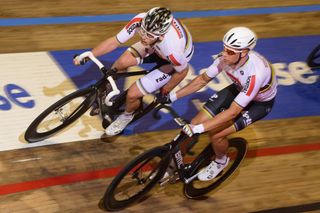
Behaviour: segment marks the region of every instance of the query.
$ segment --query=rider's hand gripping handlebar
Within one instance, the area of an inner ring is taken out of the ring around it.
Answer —
[[[106,70],[103,64],[95,57],[91,51],[88,51],[81,54],[82,55],[77,56],[79,61],[81,61],[85,58],[87,57],[91,60],[99,67],[100,71],[107,75],[107,79],[110,83],[112,88],[112,91],[106,96],[105,100],[105,104],[108,106],[112,106],[113,102],[110,101],[112,97],[116,96],[116,95],[120,94],[120,90],[117,87],[113,78]]]

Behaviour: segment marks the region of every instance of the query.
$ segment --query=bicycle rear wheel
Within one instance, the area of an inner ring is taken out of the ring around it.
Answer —
[[[156,183],[161,179],[164,174],[169,163],[169,157],[166,157],[169,149],[165,146],[159,146],[161,147],[156,147],[140,155],[133,160],[119,172],[119,173],[113,180],[109,186],[104,196],[101,200],[99,204],[100,208],[110,211],[120,210],[132,204],[140,199],[155,186]]]
[[[50,137],[51,136],[69,125],[76,120],[90,108],[96,98],[96,94],[94,88],[88,88],[79,90],[68,95],[58,101],[42,112],[30,125],[27,129],[25,133],[25,140],[31,143],[40,141]]]
[[[197,179],[195,179],[188,184],[184,184],[184,193],[186,197],[191,198],[196,198],[201,196],[211,191],[216,188],[228,178],[239,166],[241,162],[245,156],[247,149],[247,145],[246,141],[242,138],[234,138],[229,140],[228,156],[230,157],[230,161],[228,167],[224,169],[224,171],[211,181],[200,181]],[[205,148],[204,152],[201,153],[193,163],[196,165],[192,171],[190,176],[194,175],[207,166],[212,160],[214,156],[214,152],[212,152],[211,144]]]

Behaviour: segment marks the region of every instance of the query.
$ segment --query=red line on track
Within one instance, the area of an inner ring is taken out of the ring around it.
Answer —
[[[4,185],[0,185],[0,195],[5,195],[20,192],[48,187],[53,186],[59,185],[76,183],[76,182],[93,180],[101,178],[106,178],[113,177],[121,170],[120,166],[115,168],[108,168],[103,170],[83,172],[81,173],[77,173],[60,176],[53,177],[39,180],[28,181],[26,182],[16,183]],[[279,147],[265,148],[253,150],[249,150],[246,156],[250,158],[257,157],[277,155],[296,153],[303,152],[320,150],[320,143],[315,143],[311,144],[293,145]]]

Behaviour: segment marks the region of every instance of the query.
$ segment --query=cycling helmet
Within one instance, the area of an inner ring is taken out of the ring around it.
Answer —
[[[144,30],[155,35],[159,36],[164,34],[168,31],[170,26],[173,19],[173,18],[172,14],[170,10],[166,8],[165,8],[156,7],[149,10],[144,18],[143,18],[141,26]]]
[[[255,33],[253,31],[246,27],[236,27],[231,29],[225,34],[225,35],[223,38],[223,42],[225,46],[233,49],[240,50],[244,49],[248,49],[252,50],[255,46],[257,41],[257,37]]]

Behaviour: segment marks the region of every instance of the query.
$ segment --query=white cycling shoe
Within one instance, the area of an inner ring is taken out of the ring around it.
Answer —
[[[208,181],[213,179],[218,176],[220,172],[223,171],[224,168],[226,168],[229,162],[230,158],[228,156],[224,164],[218,163],[216,161],[212,161],[205,169],[198,174],[198,179],[201,181]]]
[[[132,120],[134,116],[132,115],[130,116],[122,114],[120,116],[105,129],[105,133],[109,136],[113,136],[117,135],[122,132],[125,128]]]

